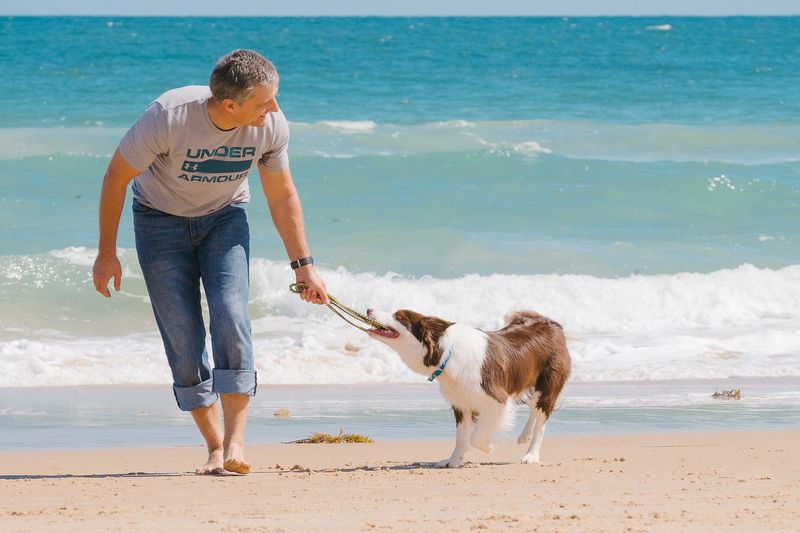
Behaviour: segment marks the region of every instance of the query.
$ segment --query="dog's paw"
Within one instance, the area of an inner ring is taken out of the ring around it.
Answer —
[[[540,462],[539,457],[532,454],[526,454],[522,457],[521,462],[523,464],[540,464]]]
[[[461,459],[457,459],[449,458],[442,461],[440,461],[434,464],[434,468],[457,468],[462,466],[466,463]]]

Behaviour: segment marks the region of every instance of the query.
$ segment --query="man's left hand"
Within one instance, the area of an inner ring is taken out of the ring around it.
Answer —
[[[307,288],[300,293],[301,300],[320,305],[326,305],[330,303],[325,284],[315,271],[313,265],[306,265],[295,270],[296,280],[297,283],[305,283]]]

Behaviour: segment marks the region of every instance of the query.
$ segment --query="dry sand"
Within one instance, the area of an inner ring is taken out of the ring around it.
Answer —
[[[535,531],[800,531],[800,431],[570,437],[545,437],[541,465],[521,465],[522,445],[507,443],[490,457],[473,450],[468,457],[477,464],[454,470],[435,470],[426,463],[449,456],[450,441],[403,441],[342,445],[260,445],[247,449],[255,471],[248,476],[200,477],[189,473],[205,458],[201,447],[0,453],[0,530],[5,531],[188,531],[361,531],[368,530],[431,531],[508,530]]]

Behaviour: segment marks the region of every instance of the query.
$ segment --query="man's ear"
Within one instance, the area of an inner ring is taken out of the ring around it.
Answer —
[[[239,106],[238,105],[234,100],[230,99],[225,99],[222,101],[222,105],[224,109],[230,112],[235,112],[236,110]]]

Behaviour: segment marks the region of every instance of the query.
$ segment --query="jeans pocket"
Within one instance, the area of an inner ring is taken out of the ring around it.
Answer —
[[[161,212],[152,208],[148,207],[143,204],[139,203],[134,197],[132,204],[132,212],[136,215],[153,215],[162,214]]]

